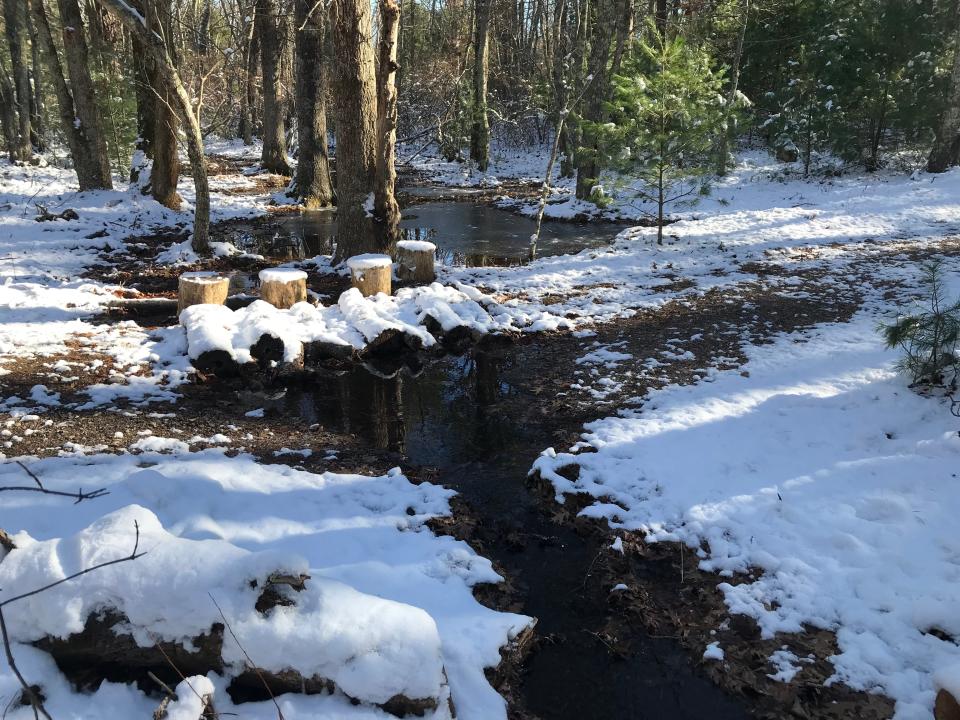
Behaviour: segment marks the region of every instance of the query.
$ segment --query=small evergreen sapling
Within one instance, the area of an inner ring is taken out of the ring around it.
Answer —
[[[710,152],[728,117],[723,94],[724,74],[714,69],[708,53],[685,42],[683,38],[665,38],[652,25],[649,30],[650,40],[641,41],[624,61],[622,73],[613,77],[613,100],[607,104],[609,122],[593,126],[609,165],[625,172],[638,174],[647,187],[638,196],[657,204],[658,243],[662,244],[665,208],[669,204],[705,190],[704,176],[709,169]]]
[[[899,367],[910,374],[914,384],[956,386],[958,369],[957,344],[960,337],[960,300],[950,302],[947,298],[942,275],[942,265],[940,261],[932,261],[923,265],[924,281],[927,290],[926,305],[917,313],[898,317],[896,321],[881,328],[888,348],[903,348],[904,356],[899,363]]]

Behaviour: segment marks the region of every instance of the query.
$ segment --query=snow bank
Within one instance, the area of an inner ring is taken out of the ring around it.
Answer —
[[[553,330],[573,327],[567,319],[545,312],[531,311],[514,304],[500,303],[476,289],[463,286],[456,288],[434,283],[428,286],[402,289],[394,296],[365,298],[354,287],[342,293],[336,305],[318,306],[303,302],[283,311],[260,300],[235,311],[223,306],[198,305],[185,309],[179,317],[186,334],[189,358],[195,360],[210,351],[223,351],[240,364],[253,362],[251,348],[265,335],[282,341],[286,363],[297,363],[304,357],[305,345],[315,343],[337,346],[360,352],[387,333],[401,333],[414,347],[432,347],[438,342],[440,334],[463,328],[480,334],[501,332]],[[428,330],[427,325],[440,329]]]
[[[560,502],[566,494],[584,493],[597,499],[581,513],[606,520],[612,527],[643,531],[649,541],[681,541],[700,555],[702,568],[738,580],[720,585],[730,611],[755,618],[764,637],[804,631],[805,625],[835,630],[838,643],[834,679],[864,690],[880,689],[896,700],[900,720],[929,718],[934,696],[934,672],[960,662],[960,647],[937,636],[960,637],[960,546],[956,532],[956,508],[960,507],[960,485],[956,478],[960,449],[956,421],[943,401],[917,396],[891,368],[896,356],[883,350],[872,313],[863,311],[849,324],[819,326],[809,332],[780,336],[773,344],[746,348],[749,362],[737,370],[711,373],[706,382],[693,386],[673,386],[651,394],[642,412],[629,412],[588,424],[583,439],[597,453],[545,453],[533,467],[554,484]],[[579,477],[572,481],[558,471],[566,465],[579,466]]]
[[[157,637],[183,640],[208,629],[220,616],[207,593],[215,596],[243,645],[258,665],[271,670],[290,668],[332,679],[342,691],[364,702],[355,708],[343,699],[290,695],[279,698],[288,717],[384,718],[373,706],[398,694],[441,701],[426,717],[449,720],[446,698],[449,693],[461,719],[488,720],[506,717],[504,701],[487,682],[482,669],[500,662],[499,650],[528,625],[529,618],[483,608],[472,596],[473,584],[501,580],[489,563],[460,541],[434,535],[425,525],[430,518],[448,514],[451,491],[426,482],[415,486],[396,470],[382,477],[306,472],[279,465],[261,465],[248,455],[228,457],[222,447],[178,456],[152,454],[25,460],[50,489],[90,488],[90,476],[111,492],[98,500],[74,505],[49,497],[0,497],[0,525],[12,532],[18,547],[0,562],[0,599],[61,577],[89,564],[130,554],[134,538],[134,519],[140,524],[142,558],[94,572],[26,602],[13,603],[5,609],[21,668],[43,686],[51,711],[65,710],[55,716],[74,716],[89,700],[69,687],[48,657],[26,644],[44,634],[62,636],[80,629],[89,613],[111,606],[129,615],[128,632],[143,645]],[[289,594],[297,605],[273,609],[267,617],[252,609],[265,577],[276,570],[310,574],[305,591]],[[156,706],[132,687],[105,684],[98,692],[97,717],[149,717],[149,712],[130,712],[129,707]],[[227,633],[224,643],[225,677],[208,676],[215,686],[219,712],[235,711],[223,689],[243,666],[243,654]],[[0,464],[0,485],[23,475],[23,469],[11,462]],[[0,692],[10,695],[17,684],[8,668],[0,668]],[[275,717],[256,703],[239,706],[242,717]],[[11,720],[25,720],[30,710],[12,711]]]

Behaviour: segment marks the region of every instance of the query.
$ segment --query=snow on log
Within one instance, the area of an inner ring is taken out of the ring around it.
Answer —
[[[291,307],[298,302],[307,301],[307,290],[306,283],[307,275],[304,271],[291,268],[271,268],[262,270],[259,274],[261,299],[277,308],[286,309]]]
[[[434,266],[436,250],[436,246],[432,242],[412,240],[402,240],[397,243],[397,252],[398,274],[400,280],[416,285],[422,285],[431,283],[436,279]]]
[[[282,607],[257,608],[270,578],[309,575],[308,561],[294,554],[249,551],[219,539],[193,540],[169,533],[154,513],[138,505],[128,505],[108,514],[72,536],[42,540],[29,539],[8,553],[0,565],[0,588],[40,588],[106,559],[129,555],[138,525],[140,546],[150,550],[129,564],[106,566],[4,609],[12,643],[33,644],[50,653],[66,673],[96,686],[103,679],[145,680],[149,671],[169,682],[171,666],[162,655],[167,652],[184,675],[207,675],[211,670],[242,686],[248,666],[244,650],[272,677],[286,676],[294,690],[308,684],[337,690],[362,703],[383,707],[435,709],[448,694],[440,637],[434,619],[420,608],[370,595],[328,578],[310,580],[301,591],[274,583],[273,592],[286,594]],[[229,620],[231,633],[224,633],[223,616]],[[251,690],[262,683],[250,677]]]
[[[382,292],[386,295],[391,295],[392,267],[392,261],[389,255],[375,254],[362,254],[347,259],[346,263],[351,272],[352,285],[365,297],[372,296]]]
[[[212,271],[185,272],[179,277],[178,294],[178,313],[191,306],[201,304],[223,305],[229,293],[229,278]]]

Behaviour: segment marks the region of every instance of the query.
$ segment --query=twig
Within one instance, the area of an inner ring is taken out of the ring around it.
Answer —
[[[14,462],[21,467],[36,483],[36,487],[32,486],[0,486],[0,492],[5,491],[16,491],[39,492],[45,494],[64,497],[69,497],[75,500],[74,505],[86,500],[98,498],[110,493],[107,489],[103,488],[88,492],[84,492],[81,488],[76,491],[61,491],[46,489],[38,476],[33,472],[22,462],[18,460]]]
[[[15,662],[3,613],[3,608],[13,602],[34,596],[67,582],[105,567],[134,560],[140,557],[145,553],[138,553],[139,543],[139,525],[135,519],[135,541],[133,550],[129,555],[112,560],[103,562],[77,572],[59,580],[28,592],[17,595],[0,602],[0,631],[8,664],[20,683],[25,695],[29,700],[34,713],[35,720],[39,720],[41,715],[48,720],[52,720],[34,689],[26,680],[20,672]]]
[[[275,697],[260,669],[252,659],[238,639],[226,617],[223,611],[212,594],[208,593],[211,600],[217,609],[223,621],[226,628],[246,659],[251,668],[257,675],[266,690],[277,710],[278,716],[278,720],[285,720],[283,713]]]

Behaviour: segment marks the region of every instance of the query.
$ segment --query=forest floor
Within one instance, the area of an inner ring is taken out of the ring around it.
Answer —
[[[1,224],[0,410],[5,416],[0,486],[31,484],[24,465],[51,490],[107,488],[111,494],[79,503],[35,493],[3,493],[0,522],[18,547],[0,561],[0,599],[129,550],[136,518],[147,555],[5,610],[21,670],[41,687],[54,717],[148,717],[159,700],[140,672],[111,669],[97,691],[78,694],[66,680],[80,681],[60,656],[62,675],[32,642],[80,632],[93,613],[119,612],[141,646],[198,637],[223,619],[207,594],[216,597],[240,643],[222,638],[223,667],[211,674],[218,711],[276,718],[274,706],[245,681],[241,647],[279,683],[284,670],[322,681],[323,695],[281,697],[285,717],[382,717],[415,709],[436,717],[672,717],[929,718],[937,673],[945,683],[959,662],[960,547],[954,533],[960,441],[948,398],[910,391],[875,328],[921,295],[919,262],[942,258],[950,288],[960,294],[960,174],[793,180],[760,155],[747,155],[735,173],[671,227],[663,247],[644,226],[625,230],[611,246],[509,268],[441,267],[439,279],[451,292],[408,289],[377,305],[378,321],[416,327],[419,309],[442,307],[485,334],[479,345],[408,353],[398,360],[328,361],[304,376],[216,380],[193,372],[187,335],[169,312],[115,307],[124,297],[173,297],[177,278],[191,260],[182,234],[190,221],[130,191],[77,194],[61,169],[0,167],[0,202],[9,204]],[[246,171],[256,153],[213,147],[221,170],[212,183],[215,220],[262,216],[268,228],[281,181]],[[465,175],[433,158],[416,164],[422,180],[484,189],[483,202],[527,195],[539,160],[505,156],[488,176]],[[300,259],[325,307],[324,329],[348,341],[353,306],[338,302],[348,283],[324,258]],[[294,605],[260,611],[256,587],[274,572],[311,574],[304,592],[277,591]],[[225,242],[205,265],[249,277],[277,260],[243,253]],[[34,223],[31,204],[76,209],[80,220]],[[0,698],[17,702],[19,685],[4,668]],[[231,351],[242,354],[250,342],[233,337]],[[714,697],[705,676],[727,691]]]

